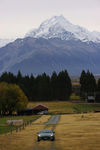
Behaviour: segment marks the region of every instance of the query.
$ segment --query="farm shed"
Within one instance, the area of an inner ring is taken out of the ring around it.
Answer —
[[[95,97],[93,96],[88,96],[87,98],[87,102],[91,102],[89,103],[95,102]]]
[[[41,113],[46,114],[48,113],[48,107],[44,105],[40,104],[38,105],[36,105],[33,109],[33,110],[35,114],[40,114],[38,113],[43,114]]]
[[[41,104],[37,105],[35,107],[31,107],[24,110],[18,112],[17,114],[20,115],[27,115],[40,114],[47,114],[48,112],[48,107],[45,106]]]

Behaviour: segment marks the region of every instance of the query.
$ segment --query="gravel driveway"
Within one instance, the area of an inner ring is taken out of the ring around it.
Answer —
[[[55,115],[51,116],[51,117],[47,123],[45,124],[48,125],[56,125],[58,122],[60,118],[60,115]]]
[[[40,142],[36,142],[34,149],[35,150],[56,150],[56,148],[55,141],[49,141],[52,143],[49,143],[48,147],[45,147],[45,143],[47,141],[42,141],[43,144],[44,142],[43,146],[44,144],[44,147],[41,146],[41,140]],[[56,126],[56,125],[59,121],[60,117],[60,115],[52,115],[51,117],[45,125],[44,129],[47,129],[49,124],[51,127],[52,125],[52,130],[54,130]]]

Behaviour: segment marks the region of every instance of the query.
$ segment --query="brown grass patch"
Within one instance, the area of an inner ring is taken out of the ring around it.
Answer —
[[[96,114],[90,113],[91,114],[69,115],[62,115],[59,123],[56,128],[56,144],[57,150],[100,150],[100,114]]]
[[[33,123],[33,124],[36,123],[34,124],[39,123],[44,123],[48,122],[48,120],[50,117],[50,115],[44,115],[42,116],[34,122]]]
[[[100,150],[100,113],[90,113],[86,114],[81,114],[65,115],[61,115],[60,120],[55,129],[55,135],[56,139],[54,142],[54,144],[56,148],[55,150]],[[9,134],[0,136],[0,150],[35,150],[36,148],[37,142],[37,132],[38,132],[45,127],[46,127],[43,123],[49,121],[47,120],[51,117],[47,115],[44,115],[33,123],[33,124],[27,127],[26,128],[26,129],[18,133],[14,133],[11,135]],[[39,150],[49,150],[51,147],[53,143],[50,141],[42,141],[38,143]],[[47,128],[50,129],[54,126],[48,124]]]
[[[17,133],[15,132],[13,132],[12,136],[11,134],[3,135],[0,136],[0,150],[33,150],[37,139],[36,140],[37,136],[37,132],[38,132],[42,129],[43,129],[45,125],[42,124],[38,125],[35,124],[39,123],[43,123],[47,122],[50,117],[49,115],[47,116],[43,115],[45,116],[43,116],[34,122],[33,121],[32,125],[27,126],[24,131],[23,129],[22,131]]]
[[[44,101],[42,102],[33,102],[35,103],[32,102],[28,104],[28,107],[33,107],[37,105],[42,103],[42,104],[47,106],[49,109],[49,113],[54,114],[62,113],[60,114],[67,113],[74,113],[73,110],[73,105],[75,105],[70,102],[66,101]]]

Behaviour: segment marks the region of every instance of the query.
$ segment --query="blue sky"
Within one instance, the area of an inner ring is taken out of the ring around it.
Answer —
[[[46,19],[50,18],[53,16],[62,14],[65,18],[74,24],[76,24],[84,27],[91,31],[95,30],[100,32],[100,0],[0,0],[0,38],[8,38],[23,37],[25,34],[27,32],[33,28],[37,28],[40,24],[40,23]]]

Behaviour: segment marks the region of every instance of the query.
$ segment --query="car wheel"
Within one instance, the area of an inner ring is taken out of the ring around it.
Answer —
[[[38,137],[37,141],[39,142],[40,140]]]
[[[54,141],[55,139],[56,138],[52,138],[51,141]]]

